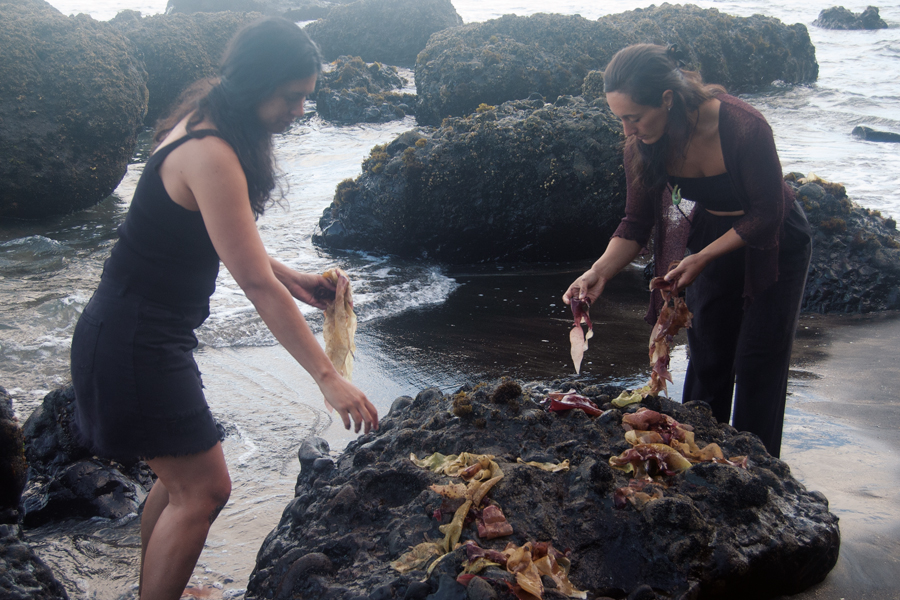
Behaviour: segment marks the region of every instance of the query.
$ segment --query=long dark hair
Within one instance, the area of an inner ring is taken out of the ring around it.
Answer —
[[[668,161],[683,156],[695,125],[691,123],[689,115],[697,110],[702,103],[726,91],[721,85],[704,84],[699,73],[681,68],[677,47],[648,44],[637,44],[625,48],[616,53],[604,71],[604,93],[617,92],[628,95],[635,103],[646,106],[658,107],[662,105],[664,92],[670,89],[673,93],[673,102],[668,114],[667,128],[660,140],[653,144],[644,144],[632,136],[626,141],[626,151],[632,151],[634,159],[630,163],[632,180],[640,187],[648,190],[665,186]]]
[[[229,43],[223,58],[219,78],[198,81],[184,92],[172,112],[158,123],[155,139],[158,144],[187,114],[193,113],[187,124],[188,131],[207,118],[214,123],[220,135],[234,147],[246,177],[251,206],[256,217],[263,213],[276,186],[272,136],[259,121],[256,109],[284,83],[320,74],[322,60],[318,48],[300,28],[285,18],[263,18],[242,28]]]

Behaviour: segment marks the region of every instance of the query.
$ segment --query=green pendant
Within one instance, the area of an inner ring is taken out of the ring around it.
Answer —
[[[681,191],[679,186],[675,185],[672,191],[672,200],[674,205],[677,206],[679,205],[682,199]]]

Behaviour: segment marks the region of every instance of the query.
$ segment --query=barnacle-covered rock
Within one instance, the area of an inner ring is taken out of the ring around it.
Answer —
[[[366,61],[377,61],[393,65],[408,66],[415,64],[417,55],[425,46],[430,36],[437,31],[461,25],[462,20],[449,0],[360,0],[349,5],[333,7],[326,17],[304,27],[306,31],[319,46],[326,60],[334,60],[339,56],[347,54],[361,57]]]
[[[146,74],[135,47],[104,23],[95,21],[85,14],[68,18],[42,0],[12,1],[2,0],[0,4],[0,182],[0,217],[38,218],[75,211],[99,203],[112,192],[125,174],[147,106]]]
[[[426,257],[451,263],[468,263],[495,260],[531,261],[594,258],[602,253],[624,210],[624,174],[619,147],[622,139],[620,124],[601,99],[590,104],[577,97],[565,97],[550,105],[538,95],[529,100],[509,102],[497,107],[485,105],[469,117],[447,119],[438,130],[409,130],[385,146],[376,146],[364,162],[362,176],[339,184],[332,204],[324,211],[316,241],[330,247],[363,249],[412,257]]]
[[[480,103],[499,104],[507,100],[524,98],[535,91],[551,100],[560,95],[580,94],[584,79],[591,70],[603,70],[616,51],[633,43],[676,43],[682,50],[687,67],[700,71],[707,82],[723,84],[732,92],[750,91],[778,80],[792,83],[816,81],[818,70],[814,49],[804,24],[786,25],[774,18],[761,16],[737,17],[691,5],[666,4],[603,17],[594,21],[571,15],[539,14],[526,17],[507,15],[487,22],[470,24],[434,34],[416,60],[416,80],[418,99],[417,117],[420,123],[435,125],[449,115],[459,116],[473,112]]]

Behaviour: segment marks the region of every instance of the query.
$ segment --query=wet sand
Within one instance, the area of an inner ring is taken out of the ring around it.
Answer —
[[[822,583],[791,599],[900,600],[900,492],[897,488],[900,402],[892,387],[900,378],[892,342],[900,337],[900,314],[855,317],[803,315],[795,348],[782,455],[799,481],[829,498],[831,510],[841,518],[842,548],[837,566]],[[359,324],[355,381],[385,415],[393,399],[434,385],[449,393],[463,383],[508,376],[527,381],[575,377],[567,355],[571,313],[558,297],[580,270],[562,265],[528,270],[492,268],[451,274],[462,284],[445,303],[392,318]],[[234,481],[233,497],[214,526],[195,575],[195,583],[226,580],[226,588],[245,587],[259,545],[280,518],[282,510],[293,495],[293,483],[300,468],[295,455],[300,439],[312,433],[325,437],[336,450],[355,437],[323,410],[320,396],[311,379],[279,348],[241,348],[201,351],[198,356],[214,412],[243,422],[241,436],[230,436],[225,446]],[[582,380],[640,385],[648,376],[646,345],[649,327],[643,320],[647,297],[639,268],[634,268],[615,280],[592,310],[596,334],[584,359]],[[685,366],[683,347],[673,353],[671,397],[678,400]],[[258,402],[257,418],[248,423],[246,402]]]

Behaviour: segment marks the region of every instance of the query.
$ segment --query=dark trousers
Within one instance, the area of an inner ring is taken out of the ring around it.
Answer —
[[[687,330],[690,354],[682,401],[701,400],[710,404],[717,421],[729,423],[732,415],[732,396],[734,400],[733,426],[739,430],[751,432],[759,436],[770,454],[777,457],[780,453],[790,357],[811,255],[809,229],[801,209],[796,205],[786,224],[786,232],[779,255],[779,278],[746,306],[743,296],[745,251],[738,250],[712,261],[686,291],[686,303],[693,314],[692,327]],[[729,230],[735,218],[713,216],[701,209],[696,211],[689,248],[695,253]]]

